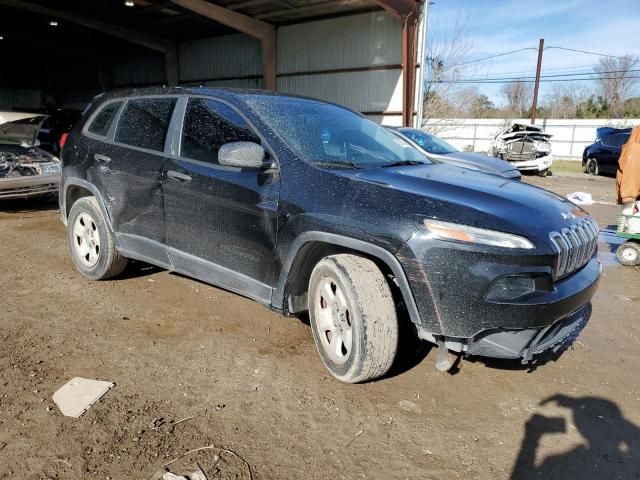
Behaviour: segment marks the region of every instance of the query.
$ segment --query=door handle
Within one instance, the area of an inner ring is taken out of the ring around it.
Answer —
[[[99,154],[95,153],[97,154],[94,154],[94,159],[97,161],[104,162],[102,163],[107,163],[111,162],[111,158],[105,155]]]
[[[180,182],[187,183],[191,181],[192,177],[190,176],[174,170],[168,170],[167,173],[167,177],[172,180]]]

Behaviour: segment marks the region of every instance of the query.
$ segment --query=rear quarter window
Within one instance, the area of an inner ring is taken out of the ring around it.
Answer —
[[[164,151],[165,142],[174,107],[176,103],[176,98],[142,98],[128,101],[120,117],[116,132],[115,142],[156,151]]]
[[[89,132],[95,135],[102,136],[106,136],[116,115],[122,104],[122,102],[114,102],[108,104],[101,109],[91,122],[88,128]]]

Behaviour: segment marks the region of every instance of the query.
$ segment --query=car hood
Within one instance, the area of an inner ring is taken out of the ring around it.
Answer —
[[[507,162],[496,158],[472,152],[456,152],[448,154],[431,154],[431,156],[446,163],[453,164],[462,167],[495,174],[500,174],[507,171],[515,170],[514,167]]]
[[[442,164],[425,165],[342,171],[344,175],[410,194],[402,202],[409,206],[411,213],[422,218],[435,218],[485,228],[492,228],[548,242],[548,232],[566,228],[588,214],[566,199],[540,188],[506,179],[498,176]]]
[[[31,146],[35,145],[37,136],[42,124],[48,116],[44,115],[31,113],[13,112],[0,112],[0,140],[8,140]]]

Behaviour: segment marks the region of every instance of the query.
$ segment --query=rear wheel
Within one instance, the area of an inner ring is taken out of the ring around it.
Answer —
[[[586,167],[586,172],[590,174],[596,176],[599,174],[599,166],[598,161],[594,158],[590,158],[587,160]]]
[[[616,252],[616,256],[620,263],[627,266],[636,266],[640,265],[640,244],[630,241],[629,241],[619,246]]]
[[[73,204],[69,214],[67,225],[67,238],[71,257],[78,271],[84,276],[93,280],[101,280],[110,278],[118,275],[126,268],[127,260],[116,249],[113,235],[110,230],[95,197],[83,197]]]
[[[398,341],[398,320],[392,293],[386,279],[374,262],[362,257],[346,254],[328,256],[318,263],[311,274],[309,289],[309,313],[314,340],[324,365],[339,380],[349,383],[356,383],[380,377],[388,371],[395,359]]]

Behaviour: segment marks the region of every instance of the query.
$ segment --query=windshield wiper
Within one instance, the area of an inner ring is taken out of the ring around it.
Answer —
[[[419,165],[426,165],[427,163],[425,162],[413,160],[402,160],[404,161],[399,161],[387,164],[381,166],[381,168],[394,167],[402,166]]]
[[[358,164],[348,161],[316,161],[312,163],[317,166],[323,167],[334,168],[356,169],[360,168]]]

